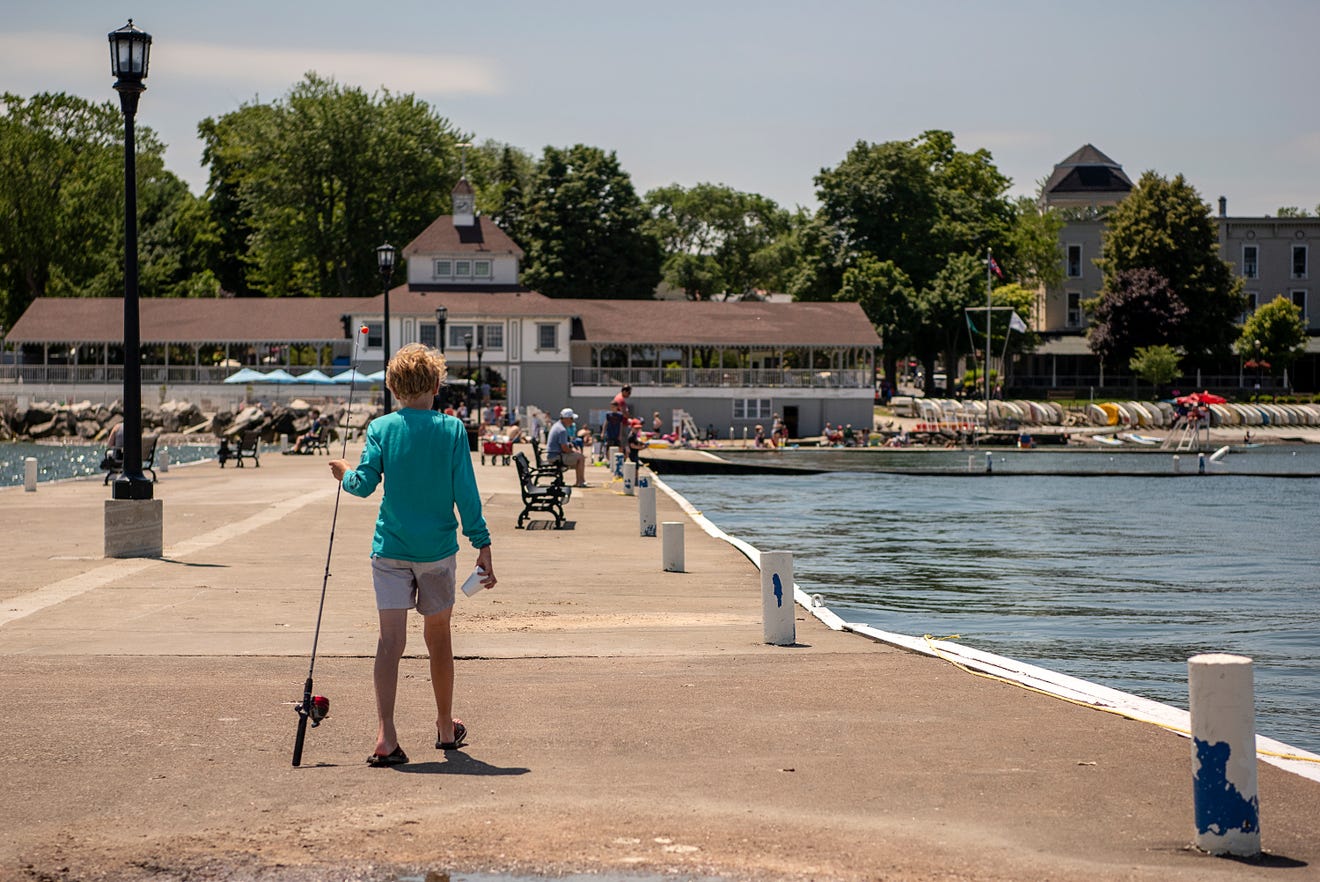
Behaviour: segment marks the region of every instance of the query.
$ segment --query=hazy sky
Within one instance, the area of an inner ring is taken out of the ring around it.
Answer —
[[[406,0],[288,2],[145,0],[119,5],[99,0],[45,0],[7,9],[0,41],[0,89],[24,95],[60,90],[97,100],[114,100],[106,34],[131,18],[154,37],[150,74],[137,118],[168,143],[167,164],[199,193],[206,187],[195,124],[252,100],[280,98],[309,69],[362,88],[414,93],[476,139],[509,142],[538,156],[544,146],[583,143],[615,151],[640,193],[663,184],[720,183],[773,198],[786,207],[815,205],[813,178],[821,168],[837,165],[854,143],[909,139],[932,127],[952,130],[960,150],[988,149],[1018,194],[1032,193],[1057,162],[1088,141],[1119,162],[1134,180],[1145,170],[1185,175],[1208,203],[1227,195],[1231,215],[1271,214],[1282,204],[1314,209],[1320,201],[1320,91],[1314,61],[1320,4],[1314,0],[1149,0],[1083,4],[1059,0],[804,2],[596,2],[592,0],[453,2]]]

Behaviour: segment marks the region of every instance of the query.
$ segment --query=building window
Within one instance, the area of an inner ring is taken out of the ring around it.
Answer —
[[[491,277],[491,262],[487,260],[478,260],[473,262],[473,276],[479,278],[487,278]]]
[[[1244,296],[1246,303],[1245,310],[1239,320],[1243,322],[1253,314],[1257,310],[1259,302],[1259,292],[1255,291],[1245,291]]]
[[[773,415],[771,399],[733,399],[733,419],[738,420],[769,419]]]
[[[452,261],[448,260],[434,260],[434,278],[447,278],[452,276]]]
[[[1244,245],[1242,249],[1242,275],[1244,278],[1253,279],[1259,278],[1258,249],[1258,245]]]
[[[1304,279],[1308,277],[1307,256],[1308,246],[1304,245],[1292,245],[1292,264],[1291,274],[1293,279]]]
[[[1066,252],[1067,257],[1066,264],[1066,274],[1068,278],[1080,278],[1082,275],[1082,246],[1079,244],[1068,244]]]
[[[1301,313],[1301,317],[1304,324],[1309,325],[1309,315],[1307,307],[1307,291],[1304,289],[1295,289],[1290,292],[1291,302],[1298,307]]]
[[[471,261],[460,260],[454,262],[454,273],[455,277],[466,277],[471,275]]]
[[[487,324],[479,327],[479,335],[483,345],[488,350],[499,350],[503,349],[503,324]]]
[[[379,322],[366,322],[367,331],[367,348],[381,348],[383,345],[383,323]]]
[[[1081,303],[1081,293],[1072,291],[1067,293],[1067,310],[1066,325],[1070,328],[1074,328],[1081,327],[1083,323],[1083,313]]]
[[[538,350],[545,350],[558,351],[558,324],[537,324],[538,340]]]
[[[438,325],[434,324],[422,324],[418,326],[419,338],[419,343],[430,348],[436,348],[437,344]]]
[[[476,346],[477,340],[472,326],[459,325],[447,324],[447,347],[452,350],[465,350],[466,344],[464,339],[465,335],[472,335],[471,340],[474,347]]]

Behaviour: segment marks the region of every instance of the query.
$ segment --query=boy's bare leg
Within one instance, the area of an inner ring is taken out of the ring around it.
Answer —
[[[437,740],[444,742],[454,742],[454,731],[452,711],[455,669],[453,657],[451,627],[452,607],[440,613],[424,617],[424,635],[430,658],[430,673],[437,710]]]
[[[374,667],[374,681],[378,713],[378,729],[375,753],[388,756],[399,744],[394,719],[399,665],[406,645],[408,609],[379,609],[380,632]]]

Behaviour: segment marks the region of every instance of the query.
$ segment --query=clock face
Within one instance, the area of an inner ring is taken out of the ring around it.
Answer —
[[[469,196],[460,196],[454,198],[454,211],[456,214],[471,213],[473,209],[473,198]]]

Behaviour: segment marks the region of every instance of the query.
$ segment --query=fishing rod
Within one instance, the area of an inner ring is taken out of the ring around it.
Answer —
[[[299,718],[292,760],[293,767],[300,766],[309,719],[313,728],[317,727],[329,713],[329,698],[319,695],[313,695],[313,674],[330,570],[330,565],[342,489],[342,481],[337,488],[328,544],[326,562],[307,677],[302,700],[295,708]],[[354,351],[351,368],[349,393],[346,408],[347,417],[351,420],[353,395],[358,375],[358,356],[365,346],[368,330],[367,326],[362,325],[354,341]],[[347,427],[344,432],[341,458],[346,459],[348,434]]]

